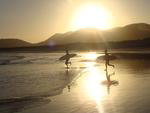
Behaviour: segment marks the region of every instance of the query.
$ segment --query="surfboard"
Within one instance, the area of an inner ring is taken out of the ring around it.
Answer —
[[[102,56],[97,57],[97,60],[106,60],[106,56],[104,55]],[[117,57],[113,55],[109,55],[109,60],[113,60],[117,59]]]
[[[76,56],[78,54],[67,54],[69,55],[65,55],[59,58],[59,60],[65,60]]]

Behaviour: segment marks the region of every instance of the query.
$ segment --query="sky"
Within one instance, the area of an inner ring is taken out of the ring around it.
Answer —
[[[150,7],[150,0],[0,0],[0,38],[18,38],[26,41],[33,42],[39,42],[45,40],[51,36],[56,33],[63,33],[65,32],[77,30],[73,26],[73,20],[79,8],[80,8],[86,4],[95,4],[105,8],[111,17],[111,23],[110,28],[122,26],[129,24],[136,23],[150,23],[150,13],[149,15]]]

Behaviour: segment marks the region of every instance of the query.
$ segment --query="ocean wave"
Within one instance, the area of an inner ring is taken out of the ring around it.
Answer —
[[[14,59],[15,58],[10,59],[12,58],[8,59],[0,59],[0,65],[5,65],[20,64],[47,64],[52,63],[50,64],[57,62],[57,59],[47,58],[36,58],[22,57],[17,57]]]

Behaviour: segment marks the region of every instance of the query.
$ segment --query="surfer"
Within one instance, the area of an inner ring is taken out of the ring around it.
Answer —
[[[68,67],[66,68],[70,68],[67,66],[72,63],[68,61],[70,60],[70,59],[76,56],[76,54],[70,54],[68,50],[64,51],[67,53],[58,59],[61,60],[65,60],[65,65]]]
[[[72,64],[71,63],[70,61],[69,63],[70,57],[66,57],[66,59],[65,63],[68,68],[68,64]],[[69,55],[69,51],[67,50],[66,50],[66,55],[70,56]]]
[[[110,56],[108,52],[107,53],[107,48],[105,51],[105,62],[106,60],[105,65],[107,70],[107,65],[110,66],[112,66],[113,68],[116,67],[112,64],[110,64],[109,60],[110,62]]]

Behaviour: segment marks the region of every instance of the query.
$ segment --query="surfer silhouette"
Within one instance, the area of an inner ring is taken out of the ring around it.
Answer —
[[[70,61],[69,63],[70,57],[66,57],[66,58],[65,63],[68,68],[68,64],[72,64],[71,63]],[[69,56],[69,52],[70,51],[66,50],[66,56],[68,55]]]
[[[69,64],[71,64],[71,62],[69,62],[70,59],[76,56],[76,54],[70,54],[68,50],[64,51],[67,53],[58,59],[61,61],[61,60],[65,60],[65,64],[67,67],[68,68],[69,68]]]
[[[107,48],[105,51],[105,63],[106,69],[107,71],[107,66],[112,66],[113,68],[116,67],[112,64],[110,64],[110,56],[108,52],[107,53]]]
[[[109,53],[107,52],[107,48],[105,51],[105,64],[106,70],[105,68],[106,73],[106,77],[107,81],[104,81],[104,84],[107,84],[107,89],[108,95],[110,93],[110,89],[111,85],[118,85],[119,83],[119,82],[115,80],[111,80],[111,76],[116,74],[115,73],[115,72],[109,74],[108,71],[108,66],[110,66],[114,67],[114,66],[112,63],[111,65],[109,61],[111,60],[110,57]]]

